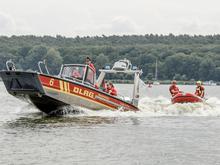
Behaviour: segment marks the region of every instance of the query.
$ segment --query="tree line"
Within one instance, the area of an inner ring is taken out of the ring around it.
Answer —
[[[163,80],[169,80],[173,79],[180,80],[209,80],[220,81],[220,35],[209,35],[205,36],[199,35],[192,36],[186,35],[180,35],[176,36],[172,34],[166,35],[158,35],[149,34],[145,35],[106,36],[80,37],[71,38],[58,35],[56,37],[46,36],[36,36],[32,35],[24,36],[13,36],[9,37],[5,36],[0,36],[0,70],[5,69],[5,63],[9,58],[16,62],[17,67],[24,70],[38,70],[37,62],[41,60],[46,59],[50,72],[54,74],[58,74],[61,64],[66,63],[84,63],[85,57],[90,56],[98,70],[106,65],[111,65],[118,60],[126,58],[130,60],[132,64],[137,66],[143,70],[142,79],[148,80],[152,80],[154,79],[156,60],[158,64],[158,79]],[[117,78],[123,79],[130,78],[120,75]]]

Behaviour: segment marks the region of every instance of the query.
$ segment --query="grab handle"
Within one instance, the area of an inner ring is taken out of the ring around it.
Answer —
[[[40,71],[40,73],[44,73],[42,71],[41,64],[43,64],[48,75],[49,73],[49,72],[47,68],[46,61],[47,60],[42,60],[44,61],[39,61],[38,63],[38,67]]]
[[[11,60],[6,61],[6,67],[8,71],[15,71],[16,69],[14,62],[10,59]]]

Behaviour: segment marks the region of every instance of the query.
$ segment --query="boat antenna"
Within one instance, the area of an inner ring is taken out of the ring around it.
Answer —
[[[156,58],[155,71],[155,81],[157,81],[158,75],[157,63],[157,59]]]

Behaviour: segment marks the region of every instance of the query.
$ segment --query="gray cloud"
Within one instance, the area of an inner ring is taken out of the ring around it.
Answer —
[[[111,27],[110,31],[115,33],[122,34],[137,33],[138,26],[137,25],[134,21],[126,17],[120,16],[115,18],[114,18],[111,23]]]
[[[152,33],[165,34],[173,33],[176,34],[213,34],[220,33],[220,13],[219,6],[220,2],[217,0],[207,1],[209,0],[186,0],[182,1],[176,0],[135,0],[113,0],[109,1],[97,0],[89,1],[91,0],[67,0],[63,1],[59,0],[53,1],[55,0],[21,0],[17,1],[12,0],[2,1],[0,7],[0,34],[3,35],[24,34],[47,35],[54,35],[58,34],[68,36],[74,36],[78,35],[82,36],[89,35],[107,35],[140,34]]]
[[[0,34],[6,34],[6,35],[11,33],[12,31],[13,33],[16,27],[14,26],[16,26],[13,19],[9,16],[3,13],[0,13]]]
[[[12,17],[9,15],[4,13],[0,13],[0,35],[21,35],[26,33],[31,34],[31,30],[30,27],[28,27],[26,22],[22,20],[16,20]]]
[[[115,17],[106,23],[102,24],[98,24],[94,23],[88,24],[88,25],[74,30],[75,32],[75,34],[83,35],[93,35],[94,33],[97,35],[103,35],[101,34],[108,35],[113,35],[113,34],[117,35],[136,34],[140,34],[140,31],[142,27],[138,25],[131,19],[127,17],[123,16],[117,16]],[[88,29],[90,29],[90,33],[89,34]]]

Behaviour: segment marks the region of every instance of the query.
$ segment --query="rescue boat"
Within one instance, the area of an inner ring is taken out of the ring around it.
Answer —
[[[203,99],[202,98],[195,95],[196,94],[188,93],[184,93],[182,92],[175,95],[175,96],[171,98],[171,101],[173,104],[178,103],[192,103],[203,102]]]
[[[42,61],[38,62],[39,72],[27,71],[22,71],[16,70],[15,64],[11,61],[7,61],[6,64],[7,70],[0,71],[0,75],[9,94],[10,94],[20,99],[25,100],[33,104],[41,111],[47,114],[52,114],[61,110],[63,106],[78,106],[86,108],[93,110],[100,110],[107,109],[116,110],[120,109],[126,111],[138,111],[139,91],[139,77],[142,72],[141,70],[132,70],[131,67],[126,65],[128,63],[123,63],[123,61],[117,62],[117,67],[110,69],[103,69],[99,70],[101,73],[96,81],[96,74],[90,66],[82,64],[65,64],[61,66],[60,73],[57,75],[53,75],[49,74],[46,64]],[[128,99],[122,95],[118,96],[113,96],[105,92],[100,88],[103,81],[104,81],[105,75],[110,73],[115,74],[119,73],[132,74],[134,75],[134,82],[133,95],[131,99]],[[121,68],[119,67],[120,63],[123,64]],[[43,73],[42,70],[45,70],[46,73]],[[79,74],[74,74],[76,72]],[[41,67],[44,66],[44,69]]]

